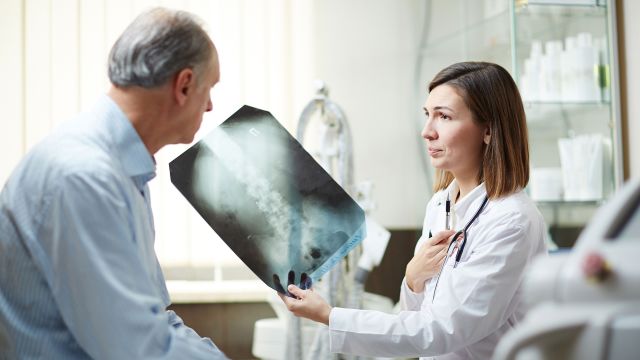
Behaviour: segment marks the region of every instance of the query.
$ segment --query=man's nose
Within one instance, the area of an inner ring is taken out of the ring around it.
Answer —
[[[209,112],[212,110],[212,102],[210,97],[209,97],[206,109],[206,110],[204,111]]]

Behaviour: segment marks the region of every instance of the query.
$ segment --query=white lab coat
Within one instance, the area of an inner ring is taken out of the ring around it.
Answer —
[[[490,200],[478,218],[469,228],[467,243],[460,262],[454,269],[455,255],[450,257],[441,275],[434,302],[432,300],[435,278],[428,280],[423,293],[413,293],[403,280],[400,300],[403,310],[398,314],[387,314],[375,311],[335,308],[331,311],[329,323],[331,351],[369,356],[396,357],[401,356],[410,357],[421,356],[425,359],[432,356],[438,359],[489,359],[501,337],[522,319],[524,311],[521,299],[521,284],[525,268],[537,254],[546,254],[546,228],[542,217],[535,205],[523,191],[499,199]],[[455,180],[448,188],[435,194],[427,205],[422,237],[416,246],[416,250],[427,240],[429,231],[435,234],[445,229],[445,200],[449,191],[452,200],[459,191]],[[486,196],[486,188],[482,184],[452,206],[452,229],[461,230],[473,216]]]

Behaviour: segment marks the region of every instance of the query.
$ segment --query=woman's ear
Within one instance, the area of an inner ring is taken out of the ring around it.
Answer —
[[[485,130],[485,133],[483,139],[484,142],[487,146],[490,142],[491,136],[490,131],[488,126]]]

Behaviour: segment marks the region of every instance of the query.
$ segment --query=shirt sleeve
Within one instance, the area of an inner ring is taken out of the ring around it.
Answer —
[[[207,346],[210,347],[212,352],[223,356],[221,352],[213,342],[210,338],[199,336],[194,330],[187,326],[179,316],[172,310],[168,310],[167,314],[169,318],[169,324],[178,331],[182,331],[186,336],[191,338],[199,342],[203,343]]]
[[[441,278],[435,303],[418,311],[403,311],[398,314],[387,314],[374,311],[334,308],[330,315],[330,347],[332,352],[349,353],[367,356],[393,357],[398,356],[432,356],[449,353],[479,341],[497,330],[515,310],[514,296],[521,282],[521,278],[530,252],[526,229],[511,222],[491,226],[490,238],[474,249],[466,261],[455,268],[449,268],[450,276]]]
[[[178,330],[184,332],[186,336],[193,338],[194,340],[202,342],[211,347],[214,352],[218,352],[220,351],[210,338],[200,336],[191,328],[184,323],[182,319],[172,310],[167,310],[169,325]],[[164,308],[166,309],[171,303],[165,279],[156,256],[155,260],[156,268],[156,285],[160,292]]]
[[[153,278],[138,255],[138,245],[133,235],[132,215],[123,192],[118,186],[118,181],[105,174],[73,174],[66,177],[58,191],[48,199],[49,205],[39,233],[53,273],[48,276],[53,295],[65,324],[81,348],[92,358],[111,359],[220,359],[227,358],[212,343],[199,337],[174,314],[167,312]]]

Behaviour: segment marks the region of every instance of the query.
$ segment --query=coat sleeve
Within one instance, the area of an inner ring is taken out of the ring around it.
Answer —
[[[415,311],[419,310],[421,306],[424,299],[424,291],[420,293],[413,292],[409,287],[406,282],[406,278],[404,278],[401,285],[399,302],[401,310],[406,310]]]
[[[399,302],[401,310],[408,310],[415,311],[419,310],[424,299],[424,292],[418,293],[412,291],[408,286],[404,277],[400,287],[400,293]],[[435,197],[434,196],[427,205],[425,211],[425,217],[423,223],[422,235],[418,241],[414,250],[414,255],[417,250],[428,237],[428,235],[431,230],[428,225],[428,221],[430,214],[430,210]],[[429,282],[428,279],[424,287],[426,288]]]
[[[432,356],[449,353],[476,342],[496,331],[516,309],[517,302],[513,299],[520,285],[523,272],[530,256],[531,246],[528,236],[528,219],[513,214],[502,222],[490,224],[484,234],[478,232],[475,239],[480,243],[472,249],[470,255],[454,269],[450,264],[441,277],[435,302],[419,311],[404,311],[398,314],[389,314],[373,311],[335,308],[331,312],[329,325],[330,333],[330,347],[332,352],[349,353],[370,356],[392,357],[397,356]]]

